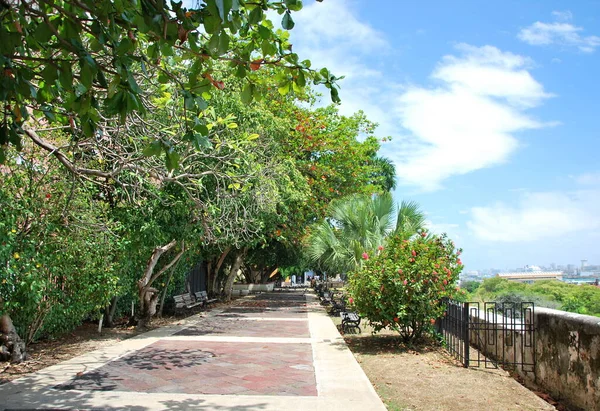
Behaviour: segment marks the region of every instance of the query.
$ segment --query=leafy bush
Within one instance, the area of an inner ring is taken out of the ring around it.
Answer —
[[[106,209],[90,202],[92,191],[87,185],[74,185],[62,177],[53,163],[40,161],[36,158],[34,163],[23,160],[21,164],[11,161],[2,175],[3,184],[0,188],[0,259],[0,314],[9,314],[21,336],[28,342],[43,336],[54,336],[71,329],[89,316],[97,315],[115,291],[117,278],[111,256],[117,246],[116,237],[112,234],[116,223],[105,217]]]
[[[404,340],[413,340],[421,337],[444,312],[439,300],[446,297],[454,297],[461,292],[456,286],[457,279],[463,267],[459,257],[461,250],[455,248],[454,243],[445,236],[430,236],[424,231],[410,240],[403,240],[400,234],[391,235],[385,247],[381,247],[377,255],[373,256],[363,255],[364,261],[362,268],[350,275],[349,290],[353,298],[355,306],[361,315],[366,318],[376,331],[386,328],[398,331]]]

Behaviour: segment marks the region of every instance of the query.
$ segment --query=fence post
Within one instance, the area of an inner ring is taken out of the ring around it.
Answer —
[[[470,341],[469,318],[469,303],[464,301],[463,305],[462,314],[463,330],[464,334],[463,338],[464,350],[464,367],[468,368],[470,364]]]

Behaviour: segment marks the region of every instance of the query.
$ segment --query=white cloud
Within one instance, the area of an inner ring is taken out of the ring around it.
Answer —
[[[574,233],[583,232],[587,233],[600,228],[600,216],[597,211],[600,200],[600,190],[581,190],[567,193],[553,192],[530,193],[524,194],[520,199],[517,205],[512,206],[500,203],[484,207],[472,207],[471,212],[471,218],[467,225],[474,235],[481,240],[501,242],[529,242],[560,237]]]
[[[554,12],[553,14],[560,22],[547,23],[538,21],[520,31],[517,36],[521,40],[531,45],[550,45],[555,44],[567,48],[576,48],[581,51],[586,53],[590,53],[600,46],[600,37],[595,35],[583,36],[579,33],[583,31],[583,27],[578,27],[566,22],[572,18],[571,12]]]
[[[445,56],[431,76],[442,84],[434,89],[417,86],[407,87],[404,92],[396,97],[395,111],[402,126],[410,133],[399,140],[399,145],[394,152],[398,175],[401,183],[418,186],[426,190],[437,190],[445,179],[502,163],[519,145],[513,134],[520,131],[541,127],[545,125],[526,115],[524,109],[536,106],[550,96],[526,69],[532,64],[528,58],[499,50],[493,46],[475,47],[461,43],[457,48],[461,56]]]
[[[301,35],[303,44],[318,46],[320,49],[327,48],[333,51],[337,48],[345,49],[349,46],[362,53],[378,52],[382,49],[389,46],[387,41],[382,34],[372,27],[359,21],[353,13],[351,2],[339,0],[329,0],[325,2],[310,4],[294,15],[297,24],[292,33]]]
[[[590,173],[586,173],[576,176],[573,177],[576,183],[582,185],[595,185],[600,186],[600,172],[588,172]],[[600,203],[598,207],[599,209],[600,207]]]
[[[503,163],[520,145],[514,133],[546,126],[526,114],[525,110],[538,105],[550,96],[528,71],[534,65],[529,58],[500,50],[491,46],[476,47],[465,44],[456,45],[457,55],[444,56],[430,77],[435,87],[402,84],[385,73],[383,64],[397,57],[396,51],[382,33],[358,18],[354,1],[330,0],[312,3],[293,16],[297,24],[291,32],[291,41],[296,52],[304,58],[309,58],[315,67],[327,67],[336,75],[347,76],[341,83],[341,114],[349,115],[362,109],[369,119],[379,124],[378,136],[393,136],[393,142],[384,144],[381,153],[395,162],[400,184],[426,190],[437,190],[447,178]]]
[[[552,14],[555,18],[556,20],[561,21],[568,21],[572,20],[573,16],[572,12],[568,10],[564,11],[553,11]]]
[[[364,111],[370,120],[379,124],[378,135],[385,136],[391,135],[397,130],[397,126],[390,119],[386,102],[391,82],[385,76],[378,63],[385,56],[392,51],[392,47],[385,36],[375,28],[357,18],[356,5],[354,1],[342,0],[328,0],[324,2],[313,2],[294,15],[296,26],[290,32],[294,51],[304,58],[310,59],[314,68],[326,67],[336,76],[346,76],[340,83],[341,89],[340,94],[342,101],[339,110],[344,115],[350,115],[360,110]],[[316,89],[325,95],[322,104],[330,104],[329,91],[323,87]]]

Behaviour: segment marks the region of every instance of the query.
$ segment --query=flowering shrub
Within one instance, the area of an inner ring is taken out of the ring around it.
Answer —
[[[392,235],[388,240],[386,247],[377,254],[364,259],[362,268],[350,275],[349,290],[354,300],[354,305],[361,315],[366,318],[376,331],[386,328],[398,331],[405,340],[419,339],[426,330],[431,329],[435,319],[444,314],[439,301],[445,297],[455,298],[461,291],[455,286],[463,266],[459,257],[461,250],[455,248],[454,243],[445,236],[432,236],[423,231],[412,240],[403,240],[400,235]]]

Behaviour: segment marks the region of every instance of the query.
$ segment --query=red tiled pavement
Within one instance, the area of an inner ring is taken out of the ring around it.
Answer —
[[[308,321],[255,321],[236,318],[207,318],[197,324],[176,333],[177,336],[194,336],[213,335],[226,336],[278,338],[282,337],[287,338],[310,338]]]
[[[306,338],[310,337],[308,322],[300,319],[306,316],[306,305],[300,296],[280,296],[269,294],[239,301],[237,305],[225,310],[226,317],[210,316],[201,319],[194,325],[179,332],[175,336],[191,336],[190,340],[163,339],[144,348],[110,362],[95,370],[76,377],[69,382],[55,388],[66,389],[160,393],[258,395],[317,396],[311,343],[235,342],[221,342],[205,340],[213,336],[250,337],[271,338],[275,337]],[[295,321],[236,319],[237,315],[247,317],[297,318]],[[193,336],[204,336],[202,341],[193,340]]]

